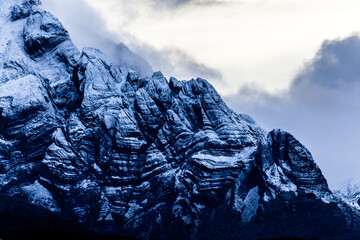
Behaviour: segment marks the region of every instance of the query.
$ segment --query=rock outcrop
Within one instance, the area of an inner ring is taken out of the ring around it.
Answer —
[[[302,205],[305,201],[309,214],[314,213],[311,224],[324,212],[336,213],[339,232],[351,229],[346,212],[336,201],[328,187],[325,179],[307,149],[288,133],[276,129],[268,134],[247,115],[236,113],[229,109],[212,86],[205,79],[182,81],[172,78],[168,81],[159,71],[151,77],[141,78],[132,69],[116,67],[99,49],[85,48],[80,52],[72,43],[67,32],[59,21],[49,13],[41,9],[39,1],[10,0],[2,3],[0,15],[0,143],[0,192],[43,207],[71,220],[76,221],[101,234],[126,235],[140,239],[208,239],[219,235],[222,227],[236,226],[233,235],[226,231],[228,238],[243,237],[265,237],[242,229],[250,224],[271,224],[271,217],[276,211],[277,217],[286,216],[290,208],[295,215],[303,212]],[[230,213],[232,222],[222,224],[218,221]],[[287,232],[292,237],[309,235]],[[274,237],[283,236],[274,232],[268,235]],[[320,206],[315,212],[310,206]],[[290,218],[279,224],[289,224]]]

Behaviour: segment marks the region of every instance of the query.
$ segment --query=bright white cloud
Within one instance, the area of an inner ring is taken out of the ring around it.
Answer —
[[[121,28],[116,31],[112,31],[107,28],[107,24],[102,17],[99,11],[86,4],[84,0],[44,0],[43,3],[45,8],[49,10],[57,16],[69,31],[71,38],[77,47],[81,49],[84,47],[95,47],[100,49],[106,53],[113,61],[116,65],[127,65],[135,70],[143,76],[151,75],[153,70],[157,71],[161,70],[164,74],[168,76],[172,75],[181,79],[189,79],[195,76],[199,76],[207,79],[211,79],[214,82],[221,82],[222,78],[222,74],[217,69],[209,67],[200,62],[184,51],[175,47],[164,47],[159,49],[145,42],[138,39]],[[211,0],[194,1],[194,4],[205,3],[210,4]],[[132,52],[119,42],[125,42],[137,55]],[[131,11],[123,11],[128,14],[127,18],[132,15]],[[142,57],[148,60],[152,67],[145,61]],[[189,4],[184,4],[188,1],[181,0],[185,6]],[[126,6],[126,1],[123,5]],[[114,7],[115,11],[118,8]],[[157,2],[159,0],[152,0]]]
[[[359,28],[360,16],[357,11],[360,7],[360,2],[353,0],[338,1],[334,0],[274,0],[270,1],[256,0],[238,0],[228,1],[224,4],[208,5],[208,6],[189,4],[171,8],[154,7],[154,2],[162,2],[154,0],[127,1],[123,0],[85,0],[88,4],[99,10],[106,21],[106,25],[113,33],[123,29],[138,39],[160,49],[170,45],[184,50],[189,53],[197,60],[209,66],[220,69],[226,80],[227,84],[214,83],[222,94],[235,93],[242,85],[255,82],[269,91],[286,88],[292,78],[306,59],[310,58],[324,39],[331,39],[341,36],[345,36]]]

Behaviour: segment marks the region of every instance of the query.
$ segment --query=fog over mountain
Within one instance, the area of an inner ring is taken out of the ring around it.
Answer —
[[[195,76],[199,76],[217,81],[222,81],[222,74],[216,69],[210,68],[203,64],[198,62],[190,55],[180,49],[170,46],[162,49],[158,49],[148,44],[137,39],[133,36],[122,30],[115,32],[107,30],[106,25],[100,14],[83,0],[44,0],[43,3],[46,8],[57,15],[67,28],[75,44],[80,48],[87,46],[91,46],[101,49],[113,59],[116,59],[123,63],[127,61],[133,62],[134,55],[126,51],[126,55],[116,54],[119,49],[118,44],[122,43],[133,52],[140,57],[145,59],[149,64],[143,61],[141,65],[137,60],[137,70],[141,70],[145,75],[149,75],[150,69],[157,70],[161,70],[167,77],[174,76],[183,79],[189,79]],[[175,3],[169,2],[154,1],[154,3],[164,5],[172,4],[179,5],[187,4],[186,1],[180,1]],[[119,55],[123,58],[119,60]]]

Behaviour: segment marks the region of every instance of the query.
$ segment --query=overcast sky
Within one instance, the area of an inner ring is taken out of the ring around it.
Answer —
[[[56,15],[64,24],[78,47],[91,46],[102,48],[109,40],[116,43],[123,42],[132,50],[146,59],[155,70],[161,70],[168,76],[172,75],[180,79],[203,77],[213,84],[229,105],[238,112],[248,113],[265,129],[281,128],[290,132],[309,148],[332,188],[337,187],[351,179],[360,182],[360,138],[360,40],[357,34],[360,29],[360,1],[352,0],[173,0],[42,0],[44,7]]]

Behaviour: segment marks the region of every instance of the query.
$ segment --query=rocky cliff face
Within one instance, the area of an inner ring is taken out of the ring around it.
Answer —
[[[0,189],[0,193],[23,199],[57,213],[66,218],[80,222],[100,233],[131,236],[140,239],[207,239],[222,233],[221,227],[232,225],[219,222],[226,212],[231,214],[236,234],[245,233],[241,227],[259,222],[271,224],[271,210],[276,206],[278,216],[284,216],[290,207],[295,214],[304,211],[299,203],[306,201],[312,215],[315,202],[320,206],[317,210],[326,209],[338,215],[338,228],[342,231],[350,229],[348,217],[336,202],[324,178],[308,150],[290,134],[277,129],[267,134],[247,115],[236,113],[229,109],[211,85],[204,79],[181,81],[172,78],[168,81],[160,72],[154,73],[152,77],[140,78],[136,72],[127,68],[117,68],[99,49],[85,48],[80,52],[72,43],[67,32],[55,17],[41,9],[39,0],[10,0],[2,3],[0,15]],[[245,237],[253,238],[250,232]],[[292,236],[301,236],[295,232]],[[275,231],[271,236],[278,236]]]

